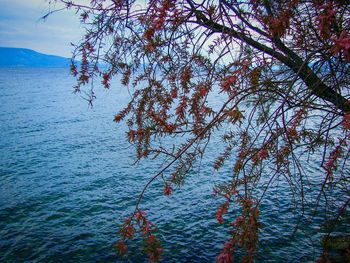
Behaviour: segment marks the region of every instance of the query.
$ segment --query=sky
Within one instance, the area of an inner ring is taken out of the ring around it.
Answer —
[[[49,5],[48,0],[0,0],[0,47],[11,47],[28,48],[42,53],[70,57],[73,49],[70,43],[77,43],[83,34],[83,30],[80,25],[78,16],[72,11],[65,10],[51,14],[44,22],[41,18],[55,7]]]

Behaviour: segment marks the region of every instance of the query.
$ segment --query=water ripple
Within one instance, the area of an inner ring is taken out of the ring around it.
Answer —
[[[125,141],[125,127],[116,126],[112,121],[114,113],[125,105],[128,94],[116,86],[108,93],[100,92],[93,109],[88,108],[86,102],[71,92],[74,81],[65,70],[53,69],[3,69],[0,73],[0,121],[1,125],[0,154],[0,262],[147,262],[147,258],[141,250],[137,241],[132,244],[130,258],[120,258],[111,247],[117,237],[118,225],[132,210],[145,181],[157,171],[161,163],[146,161],[132,167],[134,152]],[[212,187],[223,179],[225,168],[220,176],[211,169],[212,157],[208,156],[190,176],[183,188],[177,189],[170,198],[163,196],[158,181],[146,194],[142,209],[147,210],[151,221],[157,224],[160,236],[164,241],[164,262],[213,262],[223,243],[229,236],[227,229],[215,221],[215,208],[220,203],[211,197]],[[321,236],[320,227],[316,226],[292,234],[298,218],[292,206],[283,197],[293,195],[280,185],[269,190],[262,204],[262,222],[265,227],[261,235],[259,262],[282,262],[286,259],[297,262],[303,256],[306,261],[314,259],[318,249],[317,240]],[[309,174],[317,172],[317,168],[305,166]],[[207,147],[216,149],[219,145],[215,142]]]

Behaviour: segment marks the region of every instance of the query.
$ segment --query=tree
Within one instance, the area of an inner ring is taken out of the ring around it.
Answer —
[[[350,199],[349,182],[350,96],[350,5],[347,0],[282,0],[278,1],[258,0],[178,0],[123,1],[92,0],[87,4],[65,0],[56,0],[71,8],[75,8],[80,15],[81,21],[86,27],[86,32],[81,42],[75,46],[73,58],[82,57],[82,65],[78,68],[73,61],[71,71],[77,78],[76,92],[87,91],[91,103],[95,97],[93,87],[86,91],[86,85],[95,78],[102,77],[102,85],[108,89],[112,78],[116,75],[122,75],[121,84],[127,86],[133,92],[130,102],[115,117],[115,122],[126,121],[128,128],[127,138],[135,147],[138,159],[161,156],[168,160],[168,165],[147,182],[136,204],[134,213],[124,221],[116,247],[121,254],[127,251],[127,242],[139,230],[145,241],[146,249],[151,261],[159,261],[162,251],[160,241],[154,233],[155,228],[140,208],[140,203],[147,188],[153,181],[162,177],[164,182],[164,194],[169,195],[184,183],[187,174],[194,162],[202,157],[208,142],[219,133],[225,146],[212,166],[218,170],[225,164],[233,167],[225,183],[214,187],[214,193],[223,200],[216,212],[218,224],[230,220],[231,236],[224,245],[217,258],[218,262],[232,262],[236,250],[244,251],[243,261],[251,262],[257,251],[259,231],[259,206],[270,186],[277,181],[285,181],[294,195],[293,202],[303,218],[304,208],[312,203],[315,213],[322,207],[328,207],[327,199],[333,198],[338,206],[338,212],[332,215],[338,226],[344,223],[342,219],[348,208]],[[305,169],[309,159],[323,169],[317,175],[316,185],[311,182]],[[240,205],[241,214],[231,219],[226,215],[233,205]],[[166,148],[161,142],[169,138],[181,138],[182,142]],[[317,187],[318,195],[313,199],[307,192],[310,187]],[[220,96],[220,105],[214,105],[209,100],[214,96]]]

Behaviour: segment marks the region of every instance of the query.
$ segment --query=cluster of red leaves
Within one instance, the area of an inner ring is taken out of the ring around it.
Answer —
[[[120,255],[123,255],[127,253],[128,249],[126,242],[127,239],[131,239],[134,237],[135,233],[135,229],[131,219],[130,217],[129,219],[125,220],[124,224],[121,227],[119,233],[121,237],[121,239],[116,242],[114,246]]]
[[[153,111],[150,111],[148,114],[159,127],[163,127],[164,131],[167,132],[171,133],[172,132],[176,129],[176,125],[173,123],[168,122],[166,121],[167,117],[166,113],[160,114],[157,113]]]
[[[249,152],[245,147],[244,143],[243,142],[238,153],[237,157],[238,157],[234,165],[234,169],[233,167],[234,173],[239,174],[239,173],[243,167],[244,160],[249,156]]]
[[[331,30],[335,23],[336,23],[335,14],[334,8],[332,2],[322,5],[316,7],[321,10],[322,10],[321,14],[317,17],[318,22],[319,22],[318,26],[320,33],[321,37],[325,38],[323,39],[328,39],[331,35]]]
[[[267,25],[270,33],[271,33],[272,36],[277,37],[282,37],[286,32],[290,25],[290,19],[292,15],[292,13],[288,10],[283,12],[282,12],[280,16],[278,17],[273,17],[267,16],[265,19]]]
[[[287,129],[287,135],[288,137],[291,141],[299,139],[299,135],[297,131],[297,128],[306,115],[306,111],[302,108],[295,112],[290,122],[290,126]]]
[[[175,10],[175,1],[171,0],[164,0],[160,1],[155,1],[153,2],[150,14],[148,18],[149,22],[147,27],[143,35],[148,44],[145,45],[145,49],[150,52],[154,51],[156,47],[156,44],[154,40],[156,32],[163,30],[166,22],[167,18],[172,17],[178,18],[178,11]]]
[[[163,0],[162,2],[161,0],[160,6],[156,8],[155,12],[157,16],[153,17],[153,26],[155,29],[156,30],[161,30],[163,27],[170,10],[172,10],[175,6],[175,1],[171,0]]]
[[[175,112],[179,119],[185,119],[186,113],[187,104],[188,98],[186,96],[182,96],[180,100],[180,102],[175,111]]]
[[[262,147],[252,158],[253,163],[256,164],[268,158],[269,157],[269,153],[267,147]]]
[[[201,130],[203,123],[205,126],[205,117],[211,113],[212,112],[212,108],[208,107],[203,103],[202,103],[205,99],[207,93],[208,93],[209,89],[208,85],[204,84],[205,83],[200,83],[197,87],[196,91],[192,94],[190,101],[190,105],[189,114],[193,117],[194,125],[194,129],[199,130],[197,131]]]
[[[130,129],[127,133],[128,141],[131,142],[139,141],[143,136],[145,132],[143,129],[134,130]]]
[[[79,83],[83,84],[83,85],[88,83],[90,78],[89,76],[88,69],[88,63],[89,65],[88,58],[88,52],[86,48],[84,47],[83,46],[81,51],[82,53],[82,59],[81,68],[79,73],[80,73],[78,78],[79,82]]]
[[[178,90],[176,88],[172,88],[170,92],[171,98],[174,99],[178,97]]]
[[[151,262],[156,262],[160,260],[161,255],[163,251],[159,240],[155,234],[154,236],[154,230],[155,232],[154,226],[146,217],[146,213],[138,209],[131,217],[126,220],[124,224],[120,227],[119,236],[122,238],[113,245],[120,255],[124,255],[127,253],[128,249],[126,242],[129,239],[134,239],[136,232],[136,226],[144,241],[145,246],[145,250]]]
[[[108,73],[104,73],[102,76],[103,79],[102,82],[103,85],[107,90],[110,86],[111,72],[106,72]]]
[[[120,255],[123,255],[127,253],[128,249],[128,248],[124,240],[118,240],[120,241],[116,242],[114,246],[116,250],[117,250]]]
[[[235,244],[234,239],[229,239],[231,240],[226,241],[224,245],[223,249],[219,255],[218,256],[216,262],[219,263],[230,263],[234,262],[234,256],[233,256],[235,249]]]
[[[115,114],[114,120],[115,122],[119,122],[125,118],[127,114],[131,111],[132,107],[132,105],[130,102],[127,107],[126,107],[122,110],[116,115]]]
[[[252,86],[257,86],[259,84],[259,80],[261,75],[261,68],[257,67],[252,70],[251,71],[249,75],[249,76],[251,83]]]
[[[207,95],[209,91],[209,87],[207,85],[200,83],[202,84],[198,85],[196,95],[198,95],[198,97],[203,98]]]
[[[146,251],[149,256],[149,260],[152,262],[158,262],[160,259],[162,252],[163,254],[163,248],[162,250],[161,245],[159,240],[155,235],[149,234],[145,242],[146,246]]]
[[[125,238],[126,239],[130,239],[134,238],[135,233],[135,229],[133,224],[132,224],[131,220],[127,219],[123,227],[120,229],[120,233],[121,237]]]
[[[229,201],[227,201],[225,202],[219,206],[219,207],[216,212],[216,218],[219,223],[222,224],[224,223],[223,215],[227,213],[228,212],[229,204],[230,204]]]
[[[331,50],[334,55],[336,55],[342,52],[347,62],[350,62],[350,37],[348,33],[344,31],[342,31],[340,35],[337,39],[334,40],[334,45]]]
[[[78,79],[79,85],[84,85],[88,83],[92,74],[90,71],[89,66],[89,58],[88,60],[89,55],[93,53],[95,51],[94,47],[91,43],[87,41],[85,44],[80,47],[81,59],[81,64],[79,73],[78,74],[76,66],[71,66],[71,71],[75,76],[75,73]]]
[[[182,87],[185,93],[188,93],[189,91],[189,83],[191,79],[193,74],[192,69],[191,67],[187,66],[186,68],[185,66],[181,72],[180,77],[181,88]]]
[[[330,177],[333,175],[333,171],[337,170],[337,160],[340,158],[343,151],[342,146],[346,144],[346,140],[344,139],[342,139],[336,147],[331,151],[328,159],[323,168],[324,168],[327,173],[328,177]]]
[[[172,194],[173,190],[171,186],[172,185],[166,184],[165,183],[163,190],[164,195],[168,196]]]
[[[78,74],[77,66],[72,62],[70,66],[70,71],[73,76],[76,77]]]
[[[217,219],[218,223],[223,224],[224,222],[223,215],[227,214],[230,204],[231,201],[233,196],[237,194],[237,193],[236,189],[230,189],[226,188],[223,190],[219,188],[215,187],[214,186],[213,192],[213,196],[220,196],[224,198],[225,200],[225,202],[220,205],[219,206],[216,212],[216,221]]]
[[[270,14],[266,15],[265,12],[261,12],[261,8],[265,6],[265,3],[260,3],[263,1],[255,0],[250,0],[254,11],[259,14],[261,20],[266,26],[268,31],[272,37],[283,37],[287,33],[290,26],[290,21],[294,14],[295,7],[299,4],[300,0],[280,1],[279,10],[276,10],[276,15],[272,15]]]
[[[245,78],[244,73],[246,73],[251,65],[252,61],[249,59],[245,59],[243,60],[235,63],[235,65],[236,69],[230,72],[223,77],[220,83],[221,91],[226,93],[230,95],[231,96],[235,96],[237,92],[238,88],[234,89],[234,86],[237,86],[238,82],[239,82],[240,78]]]
[[[284,146],[277,152],[276,159],[278,164],[288,164],[288,159],[286,158],[290,155],[291,151],[289,147],[288,146]]]
[[[253,262],[254,254],[257,248],[258,240],[258,233],[260,226],[260,224],[258,220],[259,216],[259,210],[255,203],[251,198],[247,197],[238,197],[237,203],[239,203],[242,208],[242,212],[240,216],[236,217],[236,220],[231,224],[234,228],[232,235],[236,245],[242,248],[246,253],[242,259],[242,262]]]
[[[227,160],[231,155],[231,154],[233,147],[230,145],[228,145],[225,149],[225,151],[221,154],[218,157],[214,162],[213,167],[216,170],[220,169],[223,165],[226,159]]]
[[[152,41],[154,37],[155,29],[151,27],[147,29],[146,29],[143,36],[144,36],[145,39],[149,42],[151,42]]]
[[[236,123],[237,122],[242,123],[243,118],[244,120],[244,116],[242,112],[242,111],[239,110],[237,106],[236,108],[230,110],[226,113],[232,123]]]
[[[344,115],[343,118],[342,125],[344,130],[349,131],[350,131],[350,113],[348,113]]]
[[[325,4],[320,1],[315,1],[315,5],[317,9],[321,10],[321,13],[317,16],[318,26],[320,34],[323,39],[330,39],[333,41],[333,45],[331,51],[333,55],[338,55],[343,54],[347,62],[350,62],[350,41],[349,32],[342,30],[339,35],[338,29],[336,14],[336,4],[331,1],[326,2]]]
[[[221,85],[221,90],[228,93],[232,93],[232,88],[235,83],[236,83],[237,79],[238,79],[236,75],[229,75],[231,76],[227,76],[222,80]]]
[[[231,233],[232,234],[231,238],[226,241],[223,248],[221,252],[217,258],[217,262],[224,263],[230,263],[234,261],[234,254],[238,247],[239,248],[243,249],[246,253],[242,259],[242,262],[253,262],[253,257],[255,252],[257,248],[258,236],[258,231],[260,227],[258,220],[259,215],[259,211],[255,204],[251,198],[239,196],[239,195],[236,191],[232,191],[232,194],[224,194],[225,198],[231,199],[234,195],[236,198],[236,203],[240,204],[242,208],[241,215],[237,216],[235,220],[230,224],[233,229]],[[229,201],[227,201],[219,208],[220,214],[223,210],[226,214],[229,205]],[[223,223],[222,215],[220,219],[219,223]],[[218,212],[217,215],[218,218]]]
[[[266,159],[269,155],[268,150],[265,148],[263,148],[259,150],[258,155],[259,159],[262,160]]]

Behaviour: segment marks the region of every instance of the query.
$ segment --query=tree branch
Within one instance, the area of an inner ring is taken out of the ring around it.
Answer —
[[[341,110],[343,114],[346,112],[350,112],[350,105],[347,99],[327,85],[321,80],[299,56],[285,46],[282,42],[275,39],[274,42],[280,50],[286,54],[285,55],[253,39],[242,33],[207,18],[201,11],[194,9],[194,13],[197,19],[197,23],[214,32],[226,34],[231,36],[246,43],[250,46],[260,51],[269,55],[278,60],[287,66],[304,81],[307,87],[311,90],[313,94],[322,99],[333,104],[337,109]],[[194,8],[193,3],[189,3],[193,9]]]

